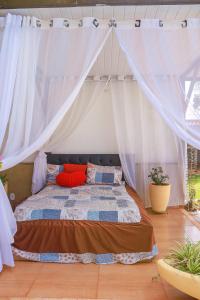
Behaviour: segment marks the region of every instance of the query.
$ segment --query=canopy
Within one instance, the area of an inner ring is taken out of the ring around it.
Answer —
[[[72,106],[85,80],[110,34],[114,32],[127,58],[130,67],[143,93],[141,97],[134,98],[133,86],[128,88],[125,84],[111,83],[111,96],[113,100],[113,112],[119,152],[126,179],[131,186],[144,193],[145,187],[142,181],[155,160],[150,153],[155,152],[156,161],[165,164],[173,163],[177,168],[177,173],[173,172],[173,167],[170,172],[183,183],[184,171],[185,150],[184,143],[188,143],[200,149],[199,112],[199,107],[194,100],[194,87],[199,82],[200,20],[188,20],[186,24],[179,24],[175,27],[165,26],[157,20],[143,20],[139,22],[127,22],[103,21],[92,18],[85,18],[76,22],[63,19],[54,19],[47,22],[34,18],[8,15],[5,20],[5,24],[1,40],[0,65],[0,111],[1,115],[0,124],[1,129],[0,140],[2,159],[4,170],[19,163],[46,144]],[[0,213],[1,218],[0,247],[0,269],[3,264],[14,266],[10,245],[16,230],[15,220],[6,195],[0,181],[0,194],[1,198]],[[170,146],[166,144],[166,139],[160,140],[163,132],[170,138]],[[158,125],[163,130],[156,136],[154,131]],[[152,144],[150,139],[153,135],[157,142]],[[161,151],[167,147],[166,155]],[[165,122],[170,129],[166,129]],[[138,171],[136,166],[139,162]],[[153,107],[156,112],[152,112]]]

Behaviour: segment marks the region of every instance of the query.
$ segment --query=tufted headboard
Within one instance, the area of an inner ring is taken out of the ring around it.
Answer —
[[[89,162],[99,165],[106,166],[121,166],[121,164],[120,159],[118,154],[60,154],[46,153],[47,155],[47,163],[52,164],[58,164],[58,165],[66,163],[81,164],[86,164]]]
[[[46,153],[47,155],[47,163],[60,165],[65,163],[82,164],[86,164],[90,162],[94,164],[105,166],[121,166],[121,162],[118,154],[60,154]],[[122,180],[125,180],[124,175],[123,173],[122,178]]]

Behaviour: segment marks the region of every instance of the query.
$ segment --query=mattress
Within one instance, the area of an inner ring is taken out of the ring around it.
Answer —
[[[140,211],[134,199],[128,194],[124,185],[117,186],[99,185],[86,185],[73,188],[67,188],[56,185],[46,187],[39,193],[30,197],[17,207],[15,211],[15,217],[18,222],[36,220],[81,220],[96,221],[111,222],[134,223],[140,222],[141,218]]]

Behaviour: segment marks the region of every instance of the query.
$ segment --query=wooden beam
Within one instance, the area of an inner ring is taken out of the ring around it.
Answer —
[[[69,7],[84,6],[107,5],[109,6],[114,5],[167,5],[171,5],[194,4],[200,4],[200,0],[0,0],[0,9],[6,9],[29,8],[34,8],[61,7]]]

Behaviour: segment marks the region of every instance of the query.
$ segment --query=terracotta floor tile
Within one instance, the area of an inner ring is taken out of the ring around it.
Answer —
[[[139,264],[132,266],[124,266],[122,265],[117,268],[114,266],[101,266],[99,276],[98,297],[104,298],[105,297],[119,299],[126,299],[130,297],[133,299],[145,299],[146,292],[152,289],[157,291],[154,294],[152,291],[152,298],[148,299],[159,299],[161,296],[166,298],[165,294],[161,285],[159,281],[153,279],[158,275],[156,267],[154,263],[149,263],[145,264]]]
[[[78,282],[82,283],[83,281],[85,284],[85,281],[90,282],[96,281],[98,278],[99,265],[91,264],[59,264],[59,268],[57,264],[52,264],[46,263],[37,277],[37,280],[46,281],[50,281],[59,282],[63,281],[72,282]]]
[[[37,278],[30,291],[28,295],[30,297],[58,297],[95,298],[97,289],[98,280],[98,276],[99,266],[92,264],[85,265],[81,264],[63,264],[58,266],[57,264],[46,264]]]
[[[168,284],[163,280],[162,279],[163,286],[165,291],[167,295],[169,300],[194,300],[195,298],[189,296],[176,289],[170,285]]]
[[[27,294],[33,283],[33,281],[29,280],[0,280],[0,297],[25,297]]]
[[[63,298],[45,298],[47,297],[43,298],[45,297],[41,298],[37,298],[23,297],[18,297],[2,298],[0,296],[0,300],[42,300],[40,299],[45,300],[49,299],[52,300],[95,300],[98,298],[65,298],[67,297]],[[103,298],[105,299],[97,299],[100,300],[109,300],[111,299],[107,299]]]
[[[80,282],[78,279],[76,282],[75,278],[72,283],[72,280],[66,281],[57,282],[51,281],[45,281],[37,280],[33,285],[31,289],[28,294],[28,297],[39,297],[62,298],[66,297],[83,298],[96,298],[97,280],[95,280],[92,282],[87,282],[87,280]]]
[[[133,299],[142,300],[150,299],[153,300],[168,300],[166,294],[161,285],[162,284],[156,284],[154,287],[150,284],[143,284],[137,285],[135,284],[131,285],[130,282],[126,284],[121,284],[117,286],[115,285],[112,286],[108,285],[104,282],[99,285],[98,296],[98,297],[105,298],[125,300]]]
[[[0,273],[0,281],[3,280],[24,280],[22,281],[30,280],[28,281],[36,279],[38,275],[44,266],[44,263],[29,262],[17,261],[15,263],[15,267],[13,268],[7,268],[9,267],[4,268],[2,273]]]

